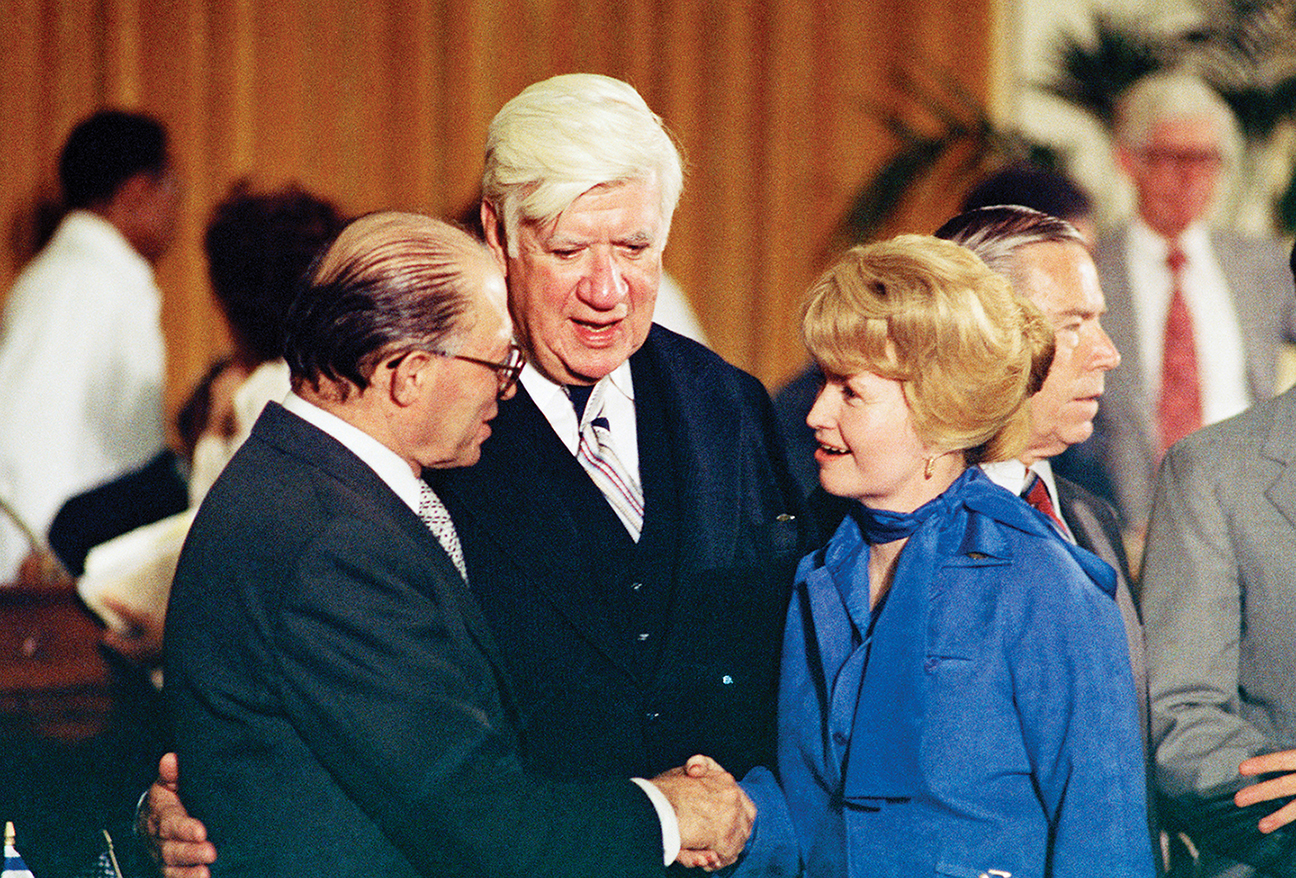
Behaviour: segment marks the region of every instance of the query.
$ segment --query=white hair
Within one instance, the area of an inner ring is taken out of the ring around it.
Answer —
[[[516,255],[517,228],[524,221],[546,222],[556,218],[579,196],[597,186],[642,181],[657,186],[660,195],[663,243],[683,185],[683,165],[679,150],[661,121],[634,88],[618,79],[594,74],[565,74],[532,84],[504,105],[489,125],[482,187],[484,199],[491,204],[502,221],[510,254]]]
[[[1237,131],[1233,112],[1217,92],[1196,75],[1181,70],[1151,74],[1139,80],[1122,93],[1117,103],[1114,133],[1116,142],[1129,149],[1136,150],[1146,147],[1157,124],[1166,120],[1187,117],[1206,117],[1216,125],[1221,153],[1228,159],[1236,150]]]

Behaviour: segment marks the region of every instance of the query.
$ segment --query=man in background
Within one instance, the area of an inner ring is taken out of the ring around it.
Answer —
[[[46,530],[61,504],[71,496],[143,463],[165,443],[162,397],[165,372],[165,349],[159,320],[160,296],[152,270],[171,242],[177,215],[177,189],[162,125],[147,116],[110,110],[89,117],[73,129],[60,156],[59,173],[67,214],[47,245],[19,276],[6,300],[0,339],[0,495],[27,531],[8,518],[0,523],[0,582],[14,578],[23,559],[43,545]]]
[[[1038,307],[1055,328],[1055,354],[1043,386],[1030,400],[1031,432],[1028,446],[1017,460],[981,464],[994,482],[1020,496],[1051,519],[1061,536],[1102,558],[1117,571],[1116,599],[1124,622],[1146,746],[1147,738],[1147,680],[1142,629],[1132,596],[1130,572],[1115,510],[1103,499],[1053,472],[1050,460],[1091,435],[1107,374],[1121,363],[1121,356],[1100,324],[1107,307],[1084,239],[1069,223],[1021,206],[996,206],[967,211],[946,222],[935,234],[970,249],[993,269],[1012,280],[1014,288]]]
[[[1296,566],[1296,390],[1290,390],[1233,418],[1199,430],[1170,448],[1160,469],[1148,530],[1140,599],[1146,625],[1156,773],[1167,824],[1190,837],[1200,860],[1184,876],[1296,876],[1296,836],[1291,799],[1296,793],[1296,584],[1291,573]],[[1292,271],[1296,276],[1296,251],[1292,253]]]
[[[1125,361],[1112,375],[1093,438],[1075,451],[1079,473],[1094,467],[1111,487],[1127,528],[1137,535],[1146,526],[1156,468],[1166,448],[1191,431],[1237,413],[1274,393],[1280,343],[1296,339],[1296,296],[1276,241],[1244,237],[1206,225],[1223,169],[1236,150],[1232,114],[1219,96],[1199,79],[1180,73],[1163,73],[1139,81],[1119,100],[1115,134],[1116,159],[1134,187],[1137,214],[1124,226],[1100,238],[1094,254],[1110,310],[1107,325]]]

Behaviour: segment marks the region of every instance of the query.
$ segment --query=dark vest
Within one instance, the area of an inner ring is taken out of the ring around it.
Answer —
[[[512,675],[522,720],[520,745],[527,767],[549,777],[582,779],[655,775],[703,751],[738,775],[772,759],[779,645],[793,569],[800,551],[797,524],[783,514],[798,501],[782,460],[771,412],[757,385],[700,348],[672,339],[668,353],[697,374],[688,375],[664,353],[654,353],[653,338],[631,358],[645,514],[642,538],[635,545],[614,512],[525,392],[502,403],[479,465],[431,474],[459,529],[471,582]],[[683,447],[693,456],[685,467]]]

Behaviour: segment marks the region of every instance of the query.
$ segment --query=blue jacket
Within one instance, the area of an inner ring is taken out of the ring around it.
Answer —
[[[780,695],[777,776],[757,768],[743,782],[759,809],[755,831],[737,871],[741,875],[800,874],[837,878],[892,876],[1151,876],[1153,869],[1136,703],[1122,624],[1112,596],[1115,580],[1110,566],[1055,536],[1040,514],[972,469],[941,497],[939,510],[912,536],[900,557],[890,593],[874,614],[868,607],[868,546],[853,515],[847,518],[825,548],[802,559],[786,624]]]

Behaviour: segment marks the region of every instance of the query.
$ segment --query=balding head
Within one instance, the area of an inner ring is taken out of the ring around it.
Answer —
[[[417,348],[455,353],[470,327],[470,314],[478,297],[486,296],[484,279],[498,273],[488,250],[465,232],[442,221],[414,213],[384,212],[367,215],[350,223],[320,258],[291,309],[285,326],[285,352],[295,389],[305,383],[318,387],[320,379],[364,390],[377,361],[396,348]],[[502,314],[505,306],[502,300],[492,303]]]

